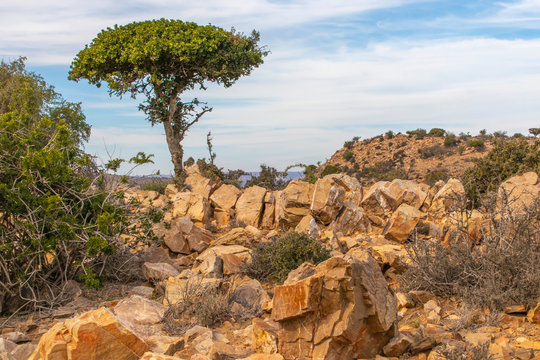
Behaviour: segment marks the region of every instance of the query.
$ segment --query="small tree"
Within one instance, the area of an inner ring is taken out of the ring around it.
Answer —
[[[229,31],[210,25],[202,26],[195,23],[176,20],[161,19],[141,22],[136,22],[103,30],[85,49],[79,52],[71,65],[69,79],[77,81],[83,78],[100,87],[103,82],[108,83],[110,95],[121,96],[128,93],[133,97],[142,94],[146,99],[139,107],[147,116],[152,125],[159,123],[163,125],[176,176],[181,177],[183,170],[183,148],[181,144],[189,128],[193,125],[206,113],[213,109],[195,99],[187,102],[180,97],[184,92],[195,88],[206,89],[206,82],[214,82],[225,87],[230,87],[242,76],[249,75],[252,69],[263,63],[263,57],[269,53],[258,46],[259,34],[254,30],[249,37],[237,32],[233,29]]]

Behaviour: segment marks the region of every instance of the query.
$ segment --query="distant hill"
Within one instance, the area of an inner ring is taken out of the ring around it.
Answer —
[[[451,177],[461,177],[464,171],[474,164],[474,159],[480,158],[486,155],[498,139],[504,139],[505,135],[499,132],[494,135],[482,135],[476,136],[447,134],[440,131],[430,136],[422,131],[415,130],[404,134],[387,134],[363,140],[353,140],[345,142],[344,147],[336,151],[329,160],[320,166],[318,170],[319,173],[329,173],[338,171],[356,177],[363,183],[371,183],[381,180],[390,180],[397,178],[417,180],[431,184],[440,179],[445,180]],[[531,143],[534,138],[530,137]]]

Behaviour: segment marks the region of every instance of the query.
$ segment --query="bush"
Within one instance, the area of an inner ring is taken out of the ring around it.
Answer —
[[[427,159],[435,156],[439,156],[444,154],[448,151],[439,145],[434,145],[432,146],[423,148],[419,148],[418,151],[422,159]]]
[[[349,161],[353,159],[354,159],[354,153],[352,151],[348,150],[346,150],[343,154],[343,156],[342,154],[344,160]]]
[[[396,166],[395,161],[387,160],[383,161],[376,162],[373,166],[365,167],[358,173],[358,177],[364,178],[371,179],[378,181],[382,180],[391,181],[395,179],[407,179],[408,175],[403,168]]]
[[[332,165],[327,165],[324,169],[321,174],[321,177],[323,177],[327,175],[340,173],[340,169],[338,166]]]
[[[514,175],[530,171],[534,171],[540,174],[540,150],[538,140],[534,143],[530,144],[524,139],[513,139],[509,140],[500,140],[496,142],[494,147],[485,157],[475,160],[475,165],[464,172],[462,179],[467,195],[473,206],[479,206],[482,198],[490,192],[496,191],[501,183],[505,180]]]
[[[262,244],[253,251],[251,264],[247,265],[244,272],[251,277],[263,281],[267,281],[272,280],[278,283],[282,283],[287,277],[290,271],[295,269],[305,262],[317,264],[329,258],[331,253],[321,245],[323,244],[303,233],[291,232],[278,239],[271,242]]]
[[[388,139],[390,139],[394,138],[395,134],[392,130],[390,130],[388,131],[383,135]]]
[[[415,130],[410,131],[406,131],[407,134],[412,137],[413,136],[414,136],[418,139],[423,139],[427,134],[426,130],[420,128]]]
[[[451,133],[448,133],[445,138],[444,141],[444,145],[445,147],[449,147],[457,145],[458,141],[458,140],[455,134]]]
[[[447,132],[443,129],[439,128],[433,128],[429,131],[428,136],[435,137],[444,137],[446,133]]]
[[[485,233],[480,245],[475,245],[468,236],[470,212],[464,211],[459,215],[463,220],[457,228],[457,236],[445,244],[435,240],[428,241],[417,239],[408,249],[411,265],[401,278],[402,283],[410,290],[415,289],[428,290],[441,297],[458,296],[464,303],[475,306],[488,306],[491,310],[498,311],[502,310],[507,306],[516,304],[535,305],[540,295],[538,284],[540,277],[540,227],[540,200],[538,200],[523,213],[515,214],[506,203],[499,212],[490,212],[490,227]]]
[[[145,180],[141,186],[140,185],[141,190],[150,191],[155,191],[159,193],[159,194],[163,194],[165,193],[165,189],[167,185],[173,183],[172,179],[161,178],[157,177],[152,177],[150,178]]]
[[[474,139],[472,140],[470,140],[468,144],[469,146],[474,148],[477,149],[483,149],[485,147],[484,142],[485,141]]]
[[[446,181],[450,178],[450,176],[446,170],[436,170],[428,173],[425,178],[424,182],[429,185],[432,186],[437,182],[441,180]]]
[[[84,122],[84,115],[65,110],[66,101],[61,101],[58,108],[50,98],[52,89],[38,76],[25,71],[23,61],[10,64],[0,63],[1,110],[0,115],[0,262],[0,312],[26,307],[49,308],[61,302],[65,281],[82,278],[89,286],[99,287],[104,279],[130,273],[126,266],[129,262],[124,259],[123,264],[114,264],[120,255],[130,254],[119,235],[130,234],[135,242],[156,239],[151,230],[153,220],[160,220],[159,213],[144,214],[132,225],[128,206],[123,199],[123,193],[104,191],[107,187],[105,174],[99,175],[90,157],[79,148],[80,142],[85,141],[88,127]],[[109,168],[118,167],[122,160],[109,162]],[[143,159],[139,156],[132,161]]]
[[[246,182],[245,187],[249,187],[257,185],[271,190],[280,190],[284,189],[287,185],[289,181],[286,179],[284,174],[276,170],[275,168],[261,164],[260,166],[261,170],[258,176],[253,176]]]
[[[176,303],[170,304],[164,316],[164,329],[169,335],[176,336],[180,336],[195,325],[199,325],[207,327],[218,325],[231,317],[230,307],[231,299],[231,292],[219,283],[203,283],[201,279],[189,279],[184,287],[179,299]]]

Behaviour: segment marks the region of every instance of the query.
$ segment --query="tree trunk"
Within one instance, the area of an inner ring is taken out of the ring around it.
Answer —
[[[183,137],[181,134],[175,134],[174,130],[170,121],[164,121],[163,123],[165,131],[167,144],[170,152],[172,161],[174,166],[174,171],[176,179],[181,179],[184,170],[183,167],[183,148],[181,144]]]

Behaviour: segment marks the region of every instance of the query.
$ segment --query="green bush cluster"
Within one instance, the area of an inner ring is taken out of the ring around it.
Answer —
[[[468,145],[476,149],[483,149],[485,146],[484,141],[482,140],[473,139],[469,141]]]
[[[429,131],[428,136],[433,137],[444,137],[446,134],[446,130],[445,130],[441,128],[433,128]]]
[[[427,134],[426,130],[425,129],[417,128],[419,129],[408,131],[405,132],[411,137],[414,136],[418,139],[423,139]]]
[[[352,161],[350,160],[354,159],[354,153],[352,151],[348,150],[346,150],[343,154],[343,159],[347,161]]]
[[[340,173],[340,169],[338,166],[332,165],[327,165],[323,170],[321,174],[321,178],[327,175]]]
[[[395,179],[407,179],[408,175],[403,168],[398,166],[394,161],[390,160],[377,161],[374,165],[365,167],[358,172],[358,177],[363,178],[370,179],[378,181],[382,180],[391,181]]]
[[[540,150],[539,141],[531,143],[524,139],[508,139],[497,141],[494,146],[485,157],[476,160],[475,165],[464,172],[462,179],[467,195],[473,206],[480,206],[481,199],[488,193],[496,191],[501,183],[513,175],[530,171],[534,171],[540,174]]]
[[[330,254],[328,250],[323,247],[322,243],[302,233],[290,232],[283,236],[270,242],[262,244],[253,251],[251,264],[247,265],[245,269],[246,274],[251,277],[263,281],[268,281],[272,280],[278,283],[282,283],[287,277],[290,272],[305,262],[309,262],[313,264],[317,264],[329,258]]]
[[[437,170],[433,171],[430,171],[426,176],[424,180],[425,183],[431,186],[432,186],[437,182],[441,180],[446,181],[450,178],[450,177],[449,173],[445,170]]]

